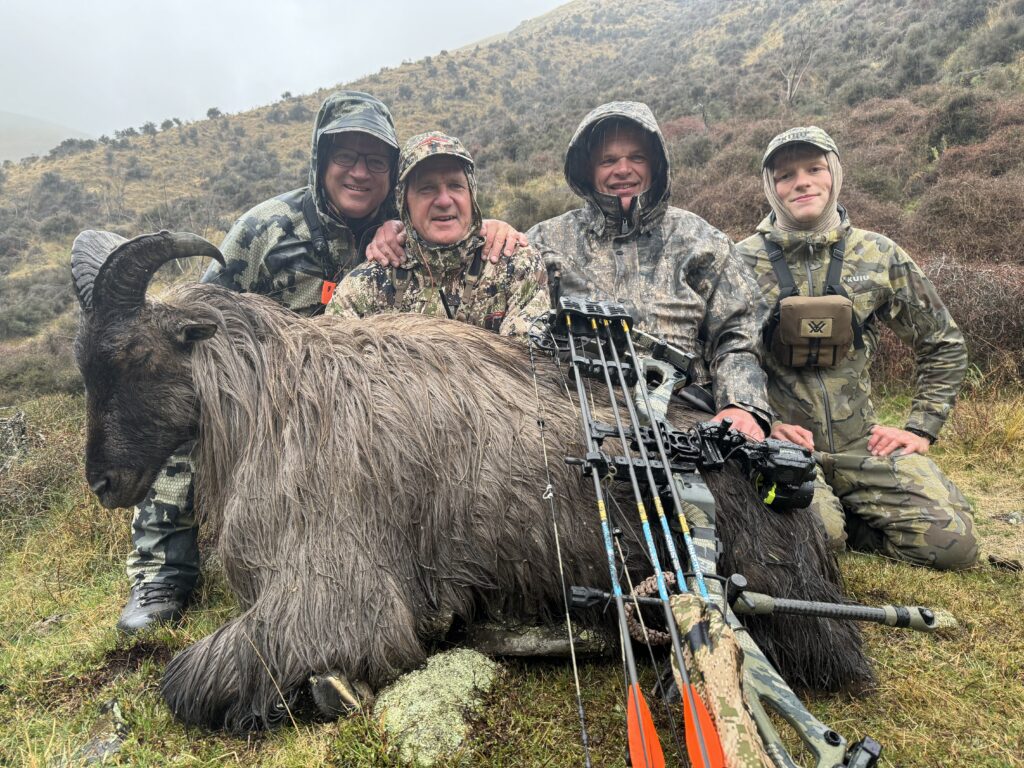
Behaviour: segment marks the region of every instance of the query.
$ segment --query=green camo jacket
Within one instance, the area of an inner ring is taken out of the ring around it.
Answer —
[[[823,295],[831,244],[847,237],[841,283],[853,303],[856,319],[863,324],[864,347],[852,349],[838,366],[796,369],[782,365],[769,351],[765,354],[770,402],[778,420],[811,429],[816,447],[836,453],[865,435],[877,421],[871,399],[870,365],[878,344],[880,322],[887,324],[914,352],[916,363],[916,385],[907,426],[937,437],[952,408],[967,369],[967,352],[963,337],[932,284],[906,252],[889,239],[876,233],[851,227],[845,215],[839,228],[821,236],[781,232],[768,216],[758,227],[757,234],[739,243],[736,250],[755,272],[760,287],[771,306],[775,306],[779,291],[763,237],[780,244],[800,295]]]
[[[351,222],[333,212],[328,205],[322,183],[321,166],[326,162],[327,148],[334,135],[349,131],[368,133],[398,151],[392,116],[383,104],[370,95],[355,91],[340,91],[326,98],[317,115],[312,135],[307,186],[283,194],[260,203],[238,219],[219,246],[227,264],[223,267],[214,262],[202,279],[235,291],[261,294],[300,314],[310,316],[322,313],[334,287],[346,272],[363,260],[362,249],[378,224],[397,215],[390,199],[367,221]],[[303,201],[308,189],[312,190],[315,209],[311,214],[318,223],[327,246],[321,256],[314,246],[310,229],[303,214]]]
[[[242,216],[231,229],[220,246],[226,262],[224,267],[214,263],[203,278],[203,282],[212,282],[235,291],[259,293],[300,314],[308,316],[321,314],[330,296],[331,284],[336,284],[347,271],[363,260],[353,233],[346,227],[336,224],[326,230],[329,258],[321,259],[312,246],[310,233],[302,212],[302,200],[307,188],[300,188],[261,203]]]

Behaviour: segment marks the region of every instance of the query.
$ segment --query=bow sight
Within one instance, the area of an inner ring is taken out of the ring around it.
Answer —
[[[746,590],[746,579],[734,573],[729,581],[715,575],[717,544],[714,533],[714,501],[699,474],[737,459],[764,502],[777,511],[805,508],[811,501],[815,468],[812,453],[794,444],[772,439],[751,443],[726,420],[678,430],[666,418],[673,398],[710,414],[715,412],[710,396],[691,382],[691,355],[649,335],[632,330],[632,319],[621,304],[561,297],[558,309],[549,313],[543,333],[531,335],[531,347],[551,353],[571,366],[579,403],[586,452],[583,457],[566,459],[592,478],[611,579],[611,591],[572,586],[572,606],[579,608],[615,603],[627,676],[627,729],[630,763],[634,768],[664,766],[662,750],[640,687],[627,626],[627,600],[638,614],[640,604],[664,608],[683,709],[686,750],[690,763],[699,768],[741,764],[723,754],[718,718],[712,719],[688,672],[690,661],[703,651],[697,632],[688,631],[682,640],[674,617],[679,614],[658,554],[668,552],[677,591],[692,598],[691,585],[708,610],[719,612],[742,651],[742,698],[760,740],[759,752],[767,762],[742,764],[797,768],[766,711],[775,710],[795,731],[820,768],[871,768],[877,764],[882,747],[868,737],[848,748],[848,741],[810,714],[747,633],[735,614],[790,614],[873,621],[931,632],[936,624],[928,609],[888,606],[879,608],[776,598]],[[605,503],[605,484],[618,481],[630,484],[657,584],[658,598],[624,594],[619,582],[620,562],[614,555],[621,533]],[[595,419],[588,388],[595,381],[607,388],[613,423]],[[685,545],[685,571],[676,544],[680,535]],[[703,546],[695,546],[688,517],[701,522],[692,530]],[[662,547],[655,546],[652,530],[661,527]],[[647,507],[654,508],[657,527],[648,521]],[[689,655],[682,653],[681,640],[688,645]],[[616,451],[604,447],[610,437]],[[666,506],[676,515],[670,524]]]

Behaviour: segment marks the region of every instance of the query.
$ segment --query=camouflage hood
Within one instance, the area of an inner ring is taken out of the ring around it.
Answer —
[[[343,224],[348,224],[330,210],[321,181],[322,175],[322,164],[327,162],[327,150],[334,135],[351,131],[365,133],[384,142],[393,151],[392,166],[395,170],[398,148],[398,142],[393,119],[387,107],[372,95],[356,91],[339,91],[326,98],[321,106],[316,119],[313,132],[308,185],[314,190],[317,209],[323,219]],[[392,170],[391,186],[394,186],[396,171]],[[381,209],[388,209],[386,200]]]
[[[398,165],[398,178],[395,194],[395,201],[408,236],[407,254],[411,260],[420,260],[429,253],[431,265],[438,264],[444,269],[461,267],[468,254],[478,248],[481,243],[479,233],[482,223],[482,216],[477,200],[477,190],[474,160],[460,140],[437,131],[432,131],[417,135],[408,140],[402,150]],[[468,235],[457,243],[450,245],[433,245],[422,240],[412,225],[406,200],[407,183],[414,169],[428,158],[439,155],[446,155],[456,158],[461,164],[466,176],[471,200],[472,224]]]
[[[616,101],[599,106],[583,119],[570,142],[566,155],[564,169],[565,178],[573,192],[588,202],[595,217],[595,224],[600,228],[610,225],[621,232],[630,232],[636,229],[647,230],[661,218],[668,203],[671,189],[669,157],[665,141],[653,113],[647,105],[639,102]],[[632,222],[624,222],[617,196],[598,193],[592,184],[591,155],[594,131],[602,121],[615,118],[627,120],[636,124],[650,135],[655,153],[651,187],[639,196]]]

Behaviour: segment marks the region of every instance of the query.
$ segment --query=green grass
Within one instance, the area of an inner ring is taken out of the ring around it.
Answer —
[[[80,763],[76,751],[103,727],[99,705],[116,698],[131,730],[111,765],[398,766],[397,747],[370,717],[323,724],[307,719],[249,740],[182,726],[172,719],[157,691],[163,668],[173,654],[221,624],[236,608],[217,572],[212,570],[185,622],[128,640],[112,629],[128,588],[122,565],[128,546],[129,513],[102,509],[89,495],[81,475],[83,407],[79,398],[56,396],[31,401],[26,407],[31,440],[27,456],[0,480],[0,725],[0,765],[43,766]],[[1024,766],[1024,623],[1021,619],[1022,575],[985,566],[966,573],[938,573],[864,555],[846,554],[841,562],[851,596],[868,603],[910,603],[949,609],[960,621],[960,628],[933,636],[867,625],[866,647],[879,675],[877,689],[861,697],[817,696],[808,703],[814,714],[853,741],[867,733],[884,744],[883,766]],[[507,663],[460,759],[478,766],[558,766],[582,764],[571,671],[563,663]],[[1022,529],[992,517],[1024,505],[1014,469],[1024,458],[1024,446],[1012,418],[1022,396],[1005,392],[998,401],[965,399],[935,454],[976,505],[978,528],[986,545],[1021,545]],[[621,670],[615,662],[590,662],[580,667],[594,765],[623,766],[624,722]],[[897,424],[907,403],[897,397],[884,402],[884,419]],[[652,704],[664,734],[667,730],[664,714]]]

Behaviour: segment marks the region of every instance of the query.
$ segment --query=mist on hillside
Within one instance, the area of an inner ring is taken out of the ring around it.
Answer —
[[[85,4],[62,1],[42,4],[29,0],[4,2],[4,44],[0,48],[0,111],[66,127],[58,132],[27,122],[0,121],[0,161],[45,152],[67,138],[92,138],[170,118],[201,120],[211,107],[229,113],[271,103],[286,92],[301,94],[355,79],[387,66],[458,47],[511,30],[522,21],[556,7],[561,0],[523,0],[514,4],[483,4],[453,0],[440,15],[435,5],[399,0],[381,3],[322,0],[218,0],[215,4],[198,0],[154,4],[119,0],[99,0]]]

